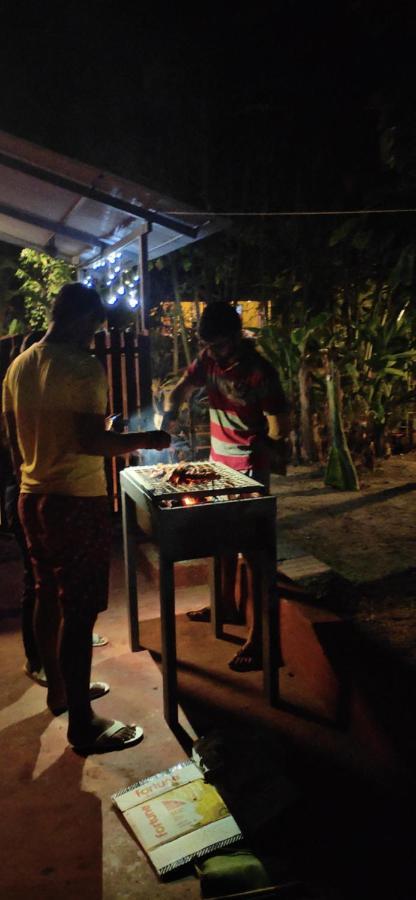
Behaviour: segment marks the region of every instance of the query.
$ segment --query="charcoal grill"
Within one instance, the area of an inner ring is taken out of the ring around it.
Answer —
[[[125,566],[131,650],[140,650],[136,565],[137,523],[147,537],[158,545],[160,562],[160,597],[164,715],[169,725],[174,728],[178,721],[175,618],[174,562],[205,557],[211,558],[211,619],[215,637],[223,635],[220,596],[220,557],[225,553],[257,551],[258,565],[253,587],[261,597],[264,688],[270,702],[275,703],[278,696],[278,663],[279,659],[278,606],[276,583],[276,498],[265,494],[263,486],[259,482],[218,463],[211,463],[216,477],[203,484],[173,485],[154,476],[161,467],[147,466],[126,468],[120,473]],[[185,498],[198,499],[196,505],[183,505]]]

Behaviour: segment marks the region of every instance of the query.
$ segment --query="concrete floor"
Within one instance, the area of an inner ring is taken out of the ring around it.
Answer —
[[[110,682],[110,694],[96,703],[102,713],[130,722],[138,722],[144,727],[145,737],[141,744],[124,752],[80,758],[68,746],[66,739],[67,716],[52,718],[45,706],[46,691],[26,678],[22,670],[24,660],[17,615],[12,615],[2,620],[0,668],[0,774],[2,805],[0,824],[0,895],[3,900],[20,900],[29,896],[36,900],[87,898],[93,900],[126,898],[199,898],[199,883],[192,877],[165,885],[160,882],[112,806],[110,795],[136,781],[162,770],[185,758],[186,754],[163,720],[161,678],[157,665],[147,651],[131,655],[128,646],[121,567],[117,565],[113,573],[110,610],[100,616],[99,629],[110,639],[107,647],[94,649],[93,678]],[[3,579],[3,602],[12,612],[18,592],[19,565],[11,562],[7,567],[10,575],[9,591],[5,594],[7,580],[5,566],[1,566]],[[145,618],[156,614],[156,594],[153,588],[142,593]],[[187,731],[192,735],[191,725],[182,719]]]
[[[192,875],[162,884],[111,804],[112,793],[187,757],[184,749],[163,721],[161,681],[157,660],[159,652],[158,594],[155,586],[139,578],[143,646],[150,649],[134,654],[129,651],[120,542],[115,542],[109,611],[101,615],[96,628],[110,639],[108,646],[94,650],[93,678],[110,682],[112,692],[97,703],[104,714],[144,725],[145,741],[131,750],[82,759],[66,743],[66,716],[53,719],[45,707],[45,690],[31,682],[22,672],[23,660],[18,617],[19,564],[12,560],[0,566],[4,603],[10,614],[2,619],[3,630],[0,663],[0,771],[2,802],[0,825],[0,897],[4,900],[57,900],[117,900],[171,898],[186,900],[200,896],[199,883]],[[284,741],[285,750],[307,770],[328,774],[329,768],[344,772],[348,780],[365,778],[389,785],[394,793],[403,773],[403,759],[396,732],[379,716],[352,665],[345,666],[346,638],[337,618],[297,603],[283,603],[282,622],[286,665],[280,676],[283,702],[279,709],[270,709],[263,698],[260,672],[241,675],[231,672],[226,664],[244,630],[236,628],[226,641],[214,641],[208,625],[191,623],[182,613],[208,602],[206,585],[177,589],[176,604],[179,684],[182,708],[181,724],[191,738],[220,726]],[[368,893],[346,895],[337,888],[325,898],[368,897]],[[350,673],[347,693],[344,675],[347,667]],[[394,900],[408,895],[395,892]]]

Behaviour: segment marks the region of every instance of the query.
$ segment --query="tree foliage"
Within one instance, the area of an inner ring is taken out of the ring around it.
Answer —
[[[12,302],[15,297],[18,287],[15,277],[17,258],[10,245],[0,245],[0,333],[5,333],[9,332],[15,315],[14,303]]]
[[[28,248],[21,251],[19,259],[19,266],[15,274],[20,284],[19,291],[24,301],[24,322],[22,323],[27,330],[44,329],[48,326],[50,308],[54,298],[64,283],[75,279],[75,268],[64,260],[57,258],[53,258],[44,253]]]

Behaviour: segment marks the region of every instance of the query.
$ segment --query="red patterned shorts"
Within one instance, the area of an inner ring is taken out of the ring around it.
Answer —
[[[18,508],[35,575],[37,595],[42,599],[46,592],[49,596],[53,593],[59,598],[64,612],[77,611],[93,615],[107,608],[108,594],[111,524],[109,505],[107,497],[79,497],[50,494],[20,494]]]

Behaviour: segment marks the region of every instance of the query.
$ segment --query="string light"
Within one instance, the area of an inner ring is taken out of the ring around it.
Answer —
[[[123,300],[133,310],[139,303],[138,290],[138,284],[141,278],[137,273],[137,265],[129,266],[129,258],[123,263],[123,252],[112,252],[106,256],[94,261],[89,269],[85,269],[83,273],[83,281],[87,286],[96,288],[103,296],[104,300],[110,307]]]

